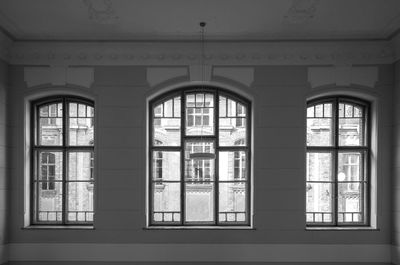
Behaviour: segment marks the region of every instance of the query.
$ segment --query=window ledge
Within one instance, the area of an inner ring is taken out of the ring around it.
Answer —
[[[95,230],[94,226],[78,225],[36,225],[31,225],[29,226],[21,228],[24,230]]]
[[[257,229],[253,227],[237,226],[150,226],[148,227],[144,227],[143,230],[255,230]]]
[[[380,229],[373,227],[369,226],[361,227],[348,226],[350,227],[306,227],[305,231],[380,231]]]

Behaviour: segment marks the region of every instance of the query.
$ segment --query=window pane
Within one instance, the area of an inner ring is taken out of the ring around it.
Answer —
[[[205,98],[203,93],[199,93],[195,94],[190,94],[186,95],[186,104],[185,131],[186,135],[214,135],[214,109],[211,103],[214,99],[214,95],[210,94],[207,94],[206,98],[209,108],[205,103]]]
[[[59,110],[63,106],[60,104],[48,104],[50,105],[41,106],[39,109],[39,126],[38,145],[62,145],[62,140],[63,139],[62,130],[63,126],[62,111]]]
[[[39,170],[35,180],[46,181],[62,180],[63,168],[63,161],[62,152],[57,152],[41,151],[40,153],[39,151],[38,168]]]
[[[185,181],[195,181],[197,182],[210,181],[214,180],[215,164],[215,154],[214,143],[210,141],[188,141],[185,145]]]
[[[153,214],[152,218],[154,222],[180,222],[181,218],[180,207],[181,202],[181,198],[180,183],[158,182],[158,181],[152,184],[153,196]]]
[[[62,182],[53,182],[54,187],[55,188],[51,190],[47,189],[42,189],[42,183],[35,182],[35,189],[38,193],[36,197],[37,199],[37,221],[41,222],[42,221],[55,222],[62,221]]]
[[[338,157],[338,181],[362,181],[363,179],[362,168],[363,170],[363,157],[361,153],[357,152],[339,152]]]
[[[338,183],[338,222],[362,222],[363,214],[363,200],[362,191],[363,187],[361,183],[357,182],[351,183]]]
[[[333,162],[331,153],[321,152],[322,153],[312,152],[308,152],[307,155],[307,168],[306,166],[307,181],[332,181],[332,162]]]
[[[180,126],[180,119],[178,118],[154,118],[153,126],[154,132],[154,141],[154,145],[169,146],[179,146],[180,144],[180,133],[181,135]]]
[[[219,153],[219,181],[230,181],[247,180],[247,160],[245,151],[223,151]]]
[[[332,136],[332,118],[307,118],[307,146],[331,146],[333,137]]]
[[[91,180],[91,172],[93,164],[91,157],[91,152],[71,152],[69,153],[68,154],[68,180],[71,181],[77,181],[75,180],[83,181],[87,181]]]
[[[364,135],[363,130],[364,132],[363,119],[361,118],[340,118],[339,121],[339,145],[344,146],[362,146],[364,143]]]
[[[246,191],[246,182],[235,182],[233,183],[220,183],[219,186],[219,222],[246,222],[247,203],[246,198],[247,198]]]
[[[331,222],[331,215],[325,215],[320,213],[331,213],[333,209],[332,208],[332,195],[333,197],[332,184],[330,183],[317,183],[308,183],[306,187],[306,192],[307,200],[306,207],[307,217],[310,221],[308,222]],[[327,219],[324,217],[326,216],[329,218]]]
[[[93,184],[90,182],[68,182],[67,185],[68,199],[67,197],[68,205],[67,218],[69,222],[82,222],[93,221]]]
[[[214,183],[185,183],[185,218],[186,222],[214,222]]]
[[[72,110],[78,106],[78,116],[80,117],[75,117],[69,118],[69,145],[94,145],[94,109],[91,107],[83,104],[69,103],[70,113],[76,114]]]
[[[180,180],[180,152],[158,151],[153,151],[153,170],[152,172],[153,180],[161,181],[161,180],[165,181],[169,181],[173,180],[178,181]]]

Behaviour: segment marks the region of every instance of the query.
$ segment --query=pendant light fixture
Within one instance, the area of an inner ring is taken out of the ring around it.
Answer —
[[[200,22],[199,24],[201,29],[200,36],[201,52],[200,56],[201,76],[201,84],[203,87],[203,85],[205,81],[205,60],[204,62],[205,56],[205,37],[204,39],[206,22]],[[197,152],[199,153],[192,153],[189,155],[190,159],[204,160],[209,159],[215,159],[216,157],[215,153]],[[202,141],[202,136],[200,138]]]

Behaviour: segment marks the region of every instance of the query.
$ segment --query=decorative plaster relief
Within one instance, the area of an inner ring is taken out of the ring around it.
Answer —
[[[338,86],[348,86],[354,84],[365,86],[373,88],[378,79],[378,67],[363,67],[341,66],[335,66],[331,67],[308,67],[308,80],[313,88],[321,86],[326,85],[334,84]]]
[[[225,78],[230,79],[243,84],[247,86],[251,85],[254,79],[254,68],[252,67],[214,67],[213,70],[213,76],[220,76]]]
[[[223,66],[284,65],[334,65],[369,64],[383,64],[394,63],[394,48],[389,41],[366,41],[354,42],[259,42],[216,42],[208,44],[205,56],[205,64]],[[134,65],[161,66],[177,66],[198,64],[200,56],[197,43],[177,42],[162,43],[158,42],[135,43],[121,42],[99,43],[86,42],[78,43],[60,42],[56,43],[24,42],[15,42],[8,60],[11,64],[34,65]],[[198,66],[191,66],[194,70]]]
[[[97,23],[102,24],[111,24],[116,23],[119,18],[115,13],[112,2],[111,0],[83,0],[83,2],[87,7],[88,9],[89,19]]]
[[[86,87],[90,87],[94,80],[94,73],[93,68],[83,67],[70,68],[63,66],[53,66],[49,67],[24,67],[24,80],[27,84],[28,87],[38,86],[39,85],[50,84],[56,86],[62,86],[67,84],[71,84]]]
[[[316,8],[319,2],[319,0],[293,0],[292,4],[284,18],[283,23],[286,24],[292,24],[297,25],[304,24],[308,22],[314,18],[317,8]]]
[[[208,64],[204,65],[200,65],[197,64],[193,65],[189,65],[189,69],[190,81],[203,81],[207,82],[211,80],[211,76],[212,66]]]
[[[152,87],[157,85],[161,83],[174,78],[188,75],[188,71],[187,67],[148,67],[147,70],[147,80],[150,85]]]

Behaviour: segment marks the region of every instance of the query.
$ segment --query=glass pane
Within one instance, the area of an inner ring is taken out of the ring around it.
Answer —
[[[153,192],[153,221],[158,222],[180,222],[181,218],[180,208],[181,202],[181,198],[180,183],[157,182],[153,184],[152,188]]]
[[[89,145],[93,145],[94,143],[94,118],[70,118],[69,121],[69,145],[82,145],[84,146]]]
[[[185,183],[185,218],[186,222],[214,222],[214,183],[195,183]]]
[[[247,166],[246,151],[223,151],[219,153],[219,181],[228,181],[247,180]]]
[[[180,172],[180,152],[158,151],[153,151],[153,168],[152,172],[153,180],[160,181],[162,180],[167,181],[175,180],[179,181],[181,173]]]
[[[197,182],[210,181],[214,180],[215,164],[215,152],[214,143],[211,141],[188,141],[185,145],[185,181],[193,181]]]
[[[77,112],[78,107],[77,103],[69,103],[69,117],[77,117],[78,115],[78,110]]]
[[[332,144],[332,118],[307,118],[307,145],[310,146],[331,146]]]
[[[78,117],[84,117],[88,116],[86,114],[86,105],[82,104],[78,104]]]
[[[94,108],[89,106],[87,106],[87,116],[90,117],[94,117]]]
[[[202,108],[186,108],[186,135],[214,135],[214,108]]]
[[[324,153],[308,152],[307,155],[307,162],[306,171],[307,181],[332,181],[332,154],[330,153]]]
[[[180,124],[181,122],[180,118],[154,118],[153,123],[153,128],[154,132],[153,139],[153,144],[157,146],[179,146],[181,139],[181,128]]]
[[[362,194],[362,184],[357,182],[352,183],[338,183],[338,218],[339,222],[362,222],[363,203]]]
[[[93,168],[93,164],[91,152],[70,152],[68,155],[68,180],[70,181],[74,181],[78,180],[83,181],[90,181],[93,174],[92,175]]]
[[[43,183],[35,182],[35,189],[38,193],[36,197],[37,199],[37,221],[52,222],[62,221],[62,182],[53,182],[54,188],[50,190],[48,189],[43,189]],[[48,187],[48,185],[45,186]]]
[[[219,117],[226,117],[227,115],[227,105],[226,107],[227,102],[225,97],[220,96],[219,99]]]
[[[71,222],[84,222],[93,221],[93,184],[90,182],[69,182],[67,185],[68,198],[67,199],[68,203],[67,220]]]
[[[307,109],[307,117],[310,118],[308,117],[312,118],[316,116],[314,116],[315,114],[315,107],[313,106],[309,107]]]
[[[63,159],[62,152],[57,152],[41,151],[40,153],[39,151],[38,168],[38,175],[35,177],[39,177],[39,178],[35,180],[45,181],[49,181],[60,180],[62,179],[63,169]],[[43,187],[43,189],[51,189],[51,185],[47,188]],[[53,187],[52,189],[54,189],[54,185]]]
[[[363,157],[361,153],[357,152],[340,152],[338,155],[338,181],[362,181],[363,179],[362,169],[363,163]]]
[[[339,145],[344,146],[362,146],[364,142],[364,135],[363,130],[364,132],[363,119],[361,118],[340,118],[339,121]]]
[[[173,99],[172,99],[170,100],[169,100],[165,102],[164,103],[164,117],[173,117]]]
[[[315,108],[315,117],[324,117],[323,112],[323,104],[318,104],[320,105],[316,105]]]
[[[180,97],[176,97],[175,99],[174,97],[174,117],[181,117],[181,101]]]
[[[246,126],[247,122],[246,118],[219,118],[219,146],[235,146],[240,145],[242,146],[247,144],[246,130]]]
[[[63,124],[63,120],[61,115],[61,117],[58,116],[57,105],[55,104],[51,104],[53,105],[40,107],[39,114],[40,112],[39,125],[39,145],[62,145],[63,136],[62,132]]]
[[[332,117],[332,104],[330,103],[325,103],[324,106],[324,117]]]
[[[308,215],[307,218],[313,217],[314,222],[320,222],[328,220],[323,220],[324,215],[315,216],[315,214],[320,213],[332,213],[332,195],[333,197],[332,184],[330,183],[308,183],[306,187],[306,211]]]
[[[235,182],[233,183],[220,183],[219,186],[219,222],[245,222],[246,220],[247,205],[246,196],[246,182]]]
[[[212,94],[205,94],[205,107],[214,107],[214,95]]]

